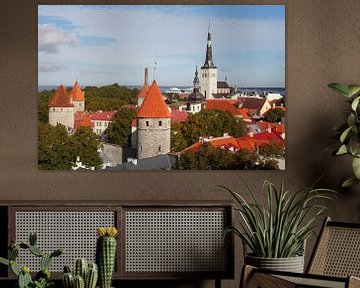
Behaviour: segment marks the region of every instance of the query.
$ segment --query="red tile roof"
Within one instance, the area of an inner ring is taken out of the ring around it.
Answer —
[[[208,100],[207,99],[205,108],[211,110],[215,109],[218,110],[224,111],[228,111],[234,116],[240,116],[245,119],[249,118],[248,112],[249,113],[248,109],[243,109],[245,108],[240,109],[236,108],[232,103],[231,101],[227,100]]]
[[[234,151],[238,151],[242,149],[246,149],[252,151],[253,151],[259,146],[266,145],[273,141],[277,141],[285,147],[285,142],[280,135],[273,131],[270,133],[266,132],[257,134],[253,137],[247,136],[236,138],[228,136],[226,137],[221,137],[205,140],[207,141],[201,140],[183,150],[181,153],[186,152],[184,151],[190,150],[194,152],[198,152],[202,144],[207,143],[214,147],[221,148],[230,149]]]
[[[70,96],[68,95],[64,86],[62,85],[60,85],[56,91],[54,96],[50,99],[49,104],[48,106],[51,107],[74,107],[74,106],[71,102]]]
[[[92,128],[94,126],[89,116],[91,115],[87,112],[76,112],[74,116],[75,116],[74,124],[74,128],[77,129],[81,127],[88,127]]]
[[[284,140],[278,133],[273,130],[269,133],[270,132],[265,132],[254,134],[253,137],[250,137],[252,139],[259,140],[264,142],[264,144],[267,144],[273,141],[276,141],[285,146],[285,142]],[[259,144],[261,143],[260,141]],[[248,137],[250,136],[246,136]]]
[[[258,122],[257,123],[260,128],[262,132],[264,132],[268,129],[275,130],[278,134],[285,133],[285,125],[283,124],[267,122],[260,122],[262,121]]]
[[[169,118],[172,116],[171,115],[158,86],[155,80],[150,87],[147,93],[143,103],[138,111],[137,116],[139,118]]]
[[[188,113],[184,111],[174,110],[171,113],[171,119],[172,123],[180,122],[184,122],[186,121],[188,117]]]
[[[78,82],[76,81],[74,84],[74,85],[70,92],[70,95],[72,99],[72,101],[83,101],[85,100],[84,96],[84,92],[82,91],[80,86]]]
[[[100,111],[97,111],[92,114],[91,114],[89,118],[92,120],[107,121],[112,121],[116,112],[116,110],[108,111],[104,111],[98,110]]]
[[[149,86],[146,84],[144,84],[138,95],[139,98],[145,98],[147,93],[149,89]]]

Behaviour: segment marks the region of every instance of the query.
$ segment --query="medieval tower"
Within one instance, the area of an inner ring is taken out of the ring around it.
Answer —
[[[162,154],[166,154],[170,152],[170,141],[171,119],[171,115],[158,86],[155,80],[150,87],[142,104],[137,113],[137,131],[138,135],[137,152],[137,158],[140,159],[151,157]]]
[[[200,91],[204,96],[206,100],[213,99],[214,99],[213,93],[214,94],[218,93],[217,92],[217,68],[214,63],[213,61],[212,52],[212,46],[210,28],[210,22],[209,25],[207,41],[206,57],[204,65],[201,68],[200,87]]]
[[[79,112],[84,112],[85,110],[85,96],[83,91],[82,91],[80,86],[78,82],[76,81],[74,84],[73,88],[71,89],[70,94],[71,100],[74,106],[74,113]]]
[[[60,85],[56,91],[54,96],[50,99],[49,104],[49,124],[56,126],[57,124],[61,124],[65,126],[69,132],[74,128],[74,105],[71,100],[71,97],[68,95],[64,86]]]

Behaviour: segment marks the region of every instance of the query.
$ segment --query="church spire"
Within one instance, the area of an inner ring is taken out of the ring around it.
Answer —
[[[207,42],[206,57],[205,62],[202,68],[216,68],[216,67],[213,61],[212,54],[212,44],[211,40],[210,23],[210,17],[209,19],[208,31]]]
[[[200,90],[199,89],[200,85],[199,82],[200,84],[198,76],[197,64],[196,67],[195,76],[193,82],[194,89]]]

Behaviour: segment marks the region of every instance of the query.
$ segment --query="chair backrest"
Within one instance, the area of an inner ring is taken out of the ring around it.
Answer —
[[[330,218],[326,218],[322,228],[312,256],[307,269],[307,273],[322,275],[337,276],[353,276],[360,277],[360,223],[351,223],[333,222]]]

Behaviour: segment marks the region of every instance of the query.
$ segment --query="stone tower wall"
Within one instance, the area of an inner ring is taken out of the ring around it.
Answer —
[[[49,110],[49,124],[56,126],[58,123],[63,125],[68,129],[73,129],[74,125],[74,108],[72,107],[50,107]]]
[[[215,98],[211,95],[217,93],[217,68],[203,68],[201,69],[200,86],[200,91],[206,98],[206,100],[213,99]]]
[[[170,134],[171,122],[170,118],[139,118],[138,121],[138,146],[137,144],[138,159],[146,158],[162,154],[166,154],[170,152]],[[161,126],[159,122],[160,122],[161,120]]]

